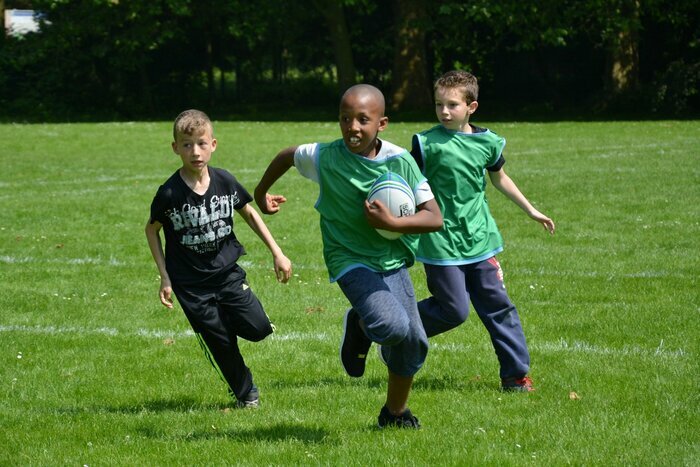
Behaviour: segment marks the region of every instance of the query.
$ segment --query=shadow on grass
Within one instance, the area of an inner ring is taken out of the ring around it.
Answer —
[[[266,382],[265,388],[286,389],[312,388],[319,389],[331,387],[341,391],[345,388],[349,390],[354,387],[363,386],[373,388],[380,388],[386,386],[386,378],[366,375],[365,377],[355,378],[341,375],[337,377],[323,377],[315,379],[279,379]]]
[[[161,399],[139,402],[134,404],[130,404],[113,406],[104,405],[96,406],[80,406],[64,408],[59,409],[58,412],[63,414],[96,413],[131,414],[153,413],[176,412],[187,413],[196,411],[217,410],[221,410],[225,408],[225,404],[209,403],[202,403],[201,399],[189,398],[177,398],[175,399]]]
[[[477,375],[467,376],[459,373],[451,374],[436,375],[419,372],[415,377],[413,384],[413,390],[426,390],[449,391],[455,390],[471,392],[476,391],[487,391],[498,390],[500,381],[496,378],[483,378]],[[347,376],[327,377],[310,380],[280,379],[267,382],[265,387],[278,389],[303,388],[312,387],[318,389],[326,387],[332,387],[339,391],[350,390],[359,386],[380,390],[384,390],[387,385],[387,377],[375,371],[368,371],[363,378],[352,378]]]
[[[199,428],[185,432],[169,432],[169,428],[177,428],[176,426],[166,427],[157,424],[153,425],[145,424],[137,429],[140,435],[147,438],[174,441],[197,441],[211,439],[228,439],[234,441],[248,442],[253,441],[273,442],[282,441],[297,441],[308,444],[315,444],[323,441],[329,437],[329,431],[319,428],[306,426],[301,423],[278,423],[250,428],[236,427],[217,428],[207,423],[205,428]],[[205,403],[193,398],[178,398],[146,401],[131,405],[105,406],[87,406],[63,408],[57,411],[62,414],[72,415],[85,414],[124,414],[128,415],[155,414],[173,412],[188,413],[213,411],[218,412],[246,412],[250,409],[232,409],[230,404]]]
[[[138,401],[117,405],[91,405],[57,408],[59,414],[73,415],[80,414],[114,414],[133,415],[170,413],[219,412],[233,410],[231,404],[216,402],[204,402],[200,399],[192,397],[178,397]],[[334,377],[326,377],[313,380],[275,380],[267,383],[265,388],[278,390],[312,388],[316,390],[321,390],[325,387],[341,395],[345,391],[352,391],[362,387],[382,392],[386,391],[387,379],[382,375],[373,372],[361,378],[352,378],[341,375]],[[412,392],[439,391],[487,392],[499,390],[498,382],[478,377],[465,378],[460,375],[445,374],[436,376],[432,375],[423,376],[419,373],[414,382]],[[265,428],[271,437],[280,435],[280,426]],[[231,432],[224,435],[239,438],[245,435],[238,432]],[[256,436],[264,438],[265,434],[261,435],[256,429]]]
[[[428,391],[436,390],[439,391],[450,391],[454,390],[467,392],[486,391],[496,390],[500,388],[498,380],[482,379],[480,376],[468,378],[463,375],[457,374],[448,374],[437,376],[432,375],[423,377],[419,373],[415,379],[413,385],[413,390]]]
[[[254,441],[263,442],[296,441],[307,444],[315,444],[323,442],[329,435],[329,431],[319,428],[306,426],[301,423],[279,423],[266,426],[257,426],[253,428],[240,428],[230,427],[223,429],[217,429],[210,427],[188,431],[187,433],[166,433],[159,429],[147,426],[142,427],[138,429],[140,435],[149,438],[172,441],[195,441],[225,439],[233,441],[248,442]]]

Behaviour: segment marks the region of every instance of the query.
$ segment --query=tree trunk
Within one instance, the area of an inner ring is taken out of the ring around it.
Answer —
[[[392,94],[390,104],[391,110],[426,110],[432,105],[431,91],[426,63],[425,30],[424,25],[427,19],[426,8],[424,0],[394,0],[394,9],[398,27],[392,75]]]
[[[213,46],[212,41],[210,37],[207,37],[206,46],[206,69],[207,81],[208,103],[210,108],[214,106],[216,90],[215,89],[214,67]]]
[[[226,100],[227,96],[226,77],[226,73],[223,67],[220,71],[219,84],[219,91],[220,97],[222,100]]]
[[[139,68],[140,103],[141,107],[145,110],[148,115],[152,115],[154,109],[152,93],[151,92],[150,80],[145,58],[145,57],[139,60],[138,70]]]
[[[638,86],[639,77],[638,31],[640,20],[639,15],[640,5],[639,0],[632,0],[625,5],[627,11],[623,12],[625,18],[629,18],[620,29],[610,45],[609,54],[609,86],[611,91],[615,94],[620,94],[634,89]]]
[[[337,79],[340,90],[343,91],[356,83],[356,70],[353,58],[349,33],[341,0],[315,0],[314,4],[326,20],[333,48],[337,72]]]

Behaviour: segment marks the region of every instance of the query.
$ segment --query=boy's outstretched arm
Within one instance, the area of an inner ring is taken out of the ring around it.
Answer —
[[[488,171],[489,177],[494,186],[502,193],[527,213],[529,217],[543,225],[543,226],[550,234],[554,234],[555,230],[555,224],[552,219],[535,209],[527,199],[521,192],[511,178],[507,175],[503,169],[496,171]]]
[[[435,199],[430,199],[416,207],[416,212],[413,216],[398,217],[394,217],[387,206],[376,200],[370,203],[365,199],[365,214],[369,224],[373,227],[403,233],[414,234],[430,232],[440,230],[443,225],[443,218],[439,207]]]
[[[254,196],[256,203],[262,212],[266,214],[273,214],[279,211],[282,203],[286,202],[286,198],[281,195],[274,195],[267,193],[271,186],[294,165],[294,154],[297,147],[291,147],[281,150],[274,159],[270,163],[254,191]]]
[[[162,226],[157,220],[153,222],[146,222],[145,232],[150,250],[159,272],[161,279],[159,294],[161,303],[168,308],[173,308],[172,291],[172,285],[166,270],[165,261],[160,233]]]
[[[275,272],[278,282],[287,283],[291,276],[292,270],[292,266],[290,261],[283,253],[281,249],[277,244],[263,220],[249,202],[237,211],[244,219],[249,226],[254,231],[267,247],[273,255],[274,267]]]

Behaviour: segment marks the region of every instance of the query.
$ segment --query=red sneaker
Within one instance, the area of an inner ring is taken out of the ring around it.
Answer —
[[[505,378],[501,380],[501,386],[503,391],[518,392],[530,392],[535,391],[532,381],[530,377],[526,375],[520,378],[515,377]]]

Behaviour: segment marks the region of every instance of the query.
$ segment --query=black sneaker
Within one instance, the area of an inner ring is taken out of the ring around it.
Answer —
[[[378,427],[381,428],[390,427],[405,428],[420,429],[420,424],[417,418],[411,412],[408,408],[400,416],[395,416],[391,414],[386,406],[384,406],[381,411],[378,417]]]
[[[259,407],[259,391],[256,385],[254,383],[251,389],[247,395],[240,399],[236,399],[236,408],[255,408]]]
[[[371,346],[372,342],[365,334],[360,325],[360,317],[351,307],[346,313],[344,317],[344,332],[340,348],[340,358],[343,366],[348,375],[352,377],[360,377],[364,374],[367,354]]]

